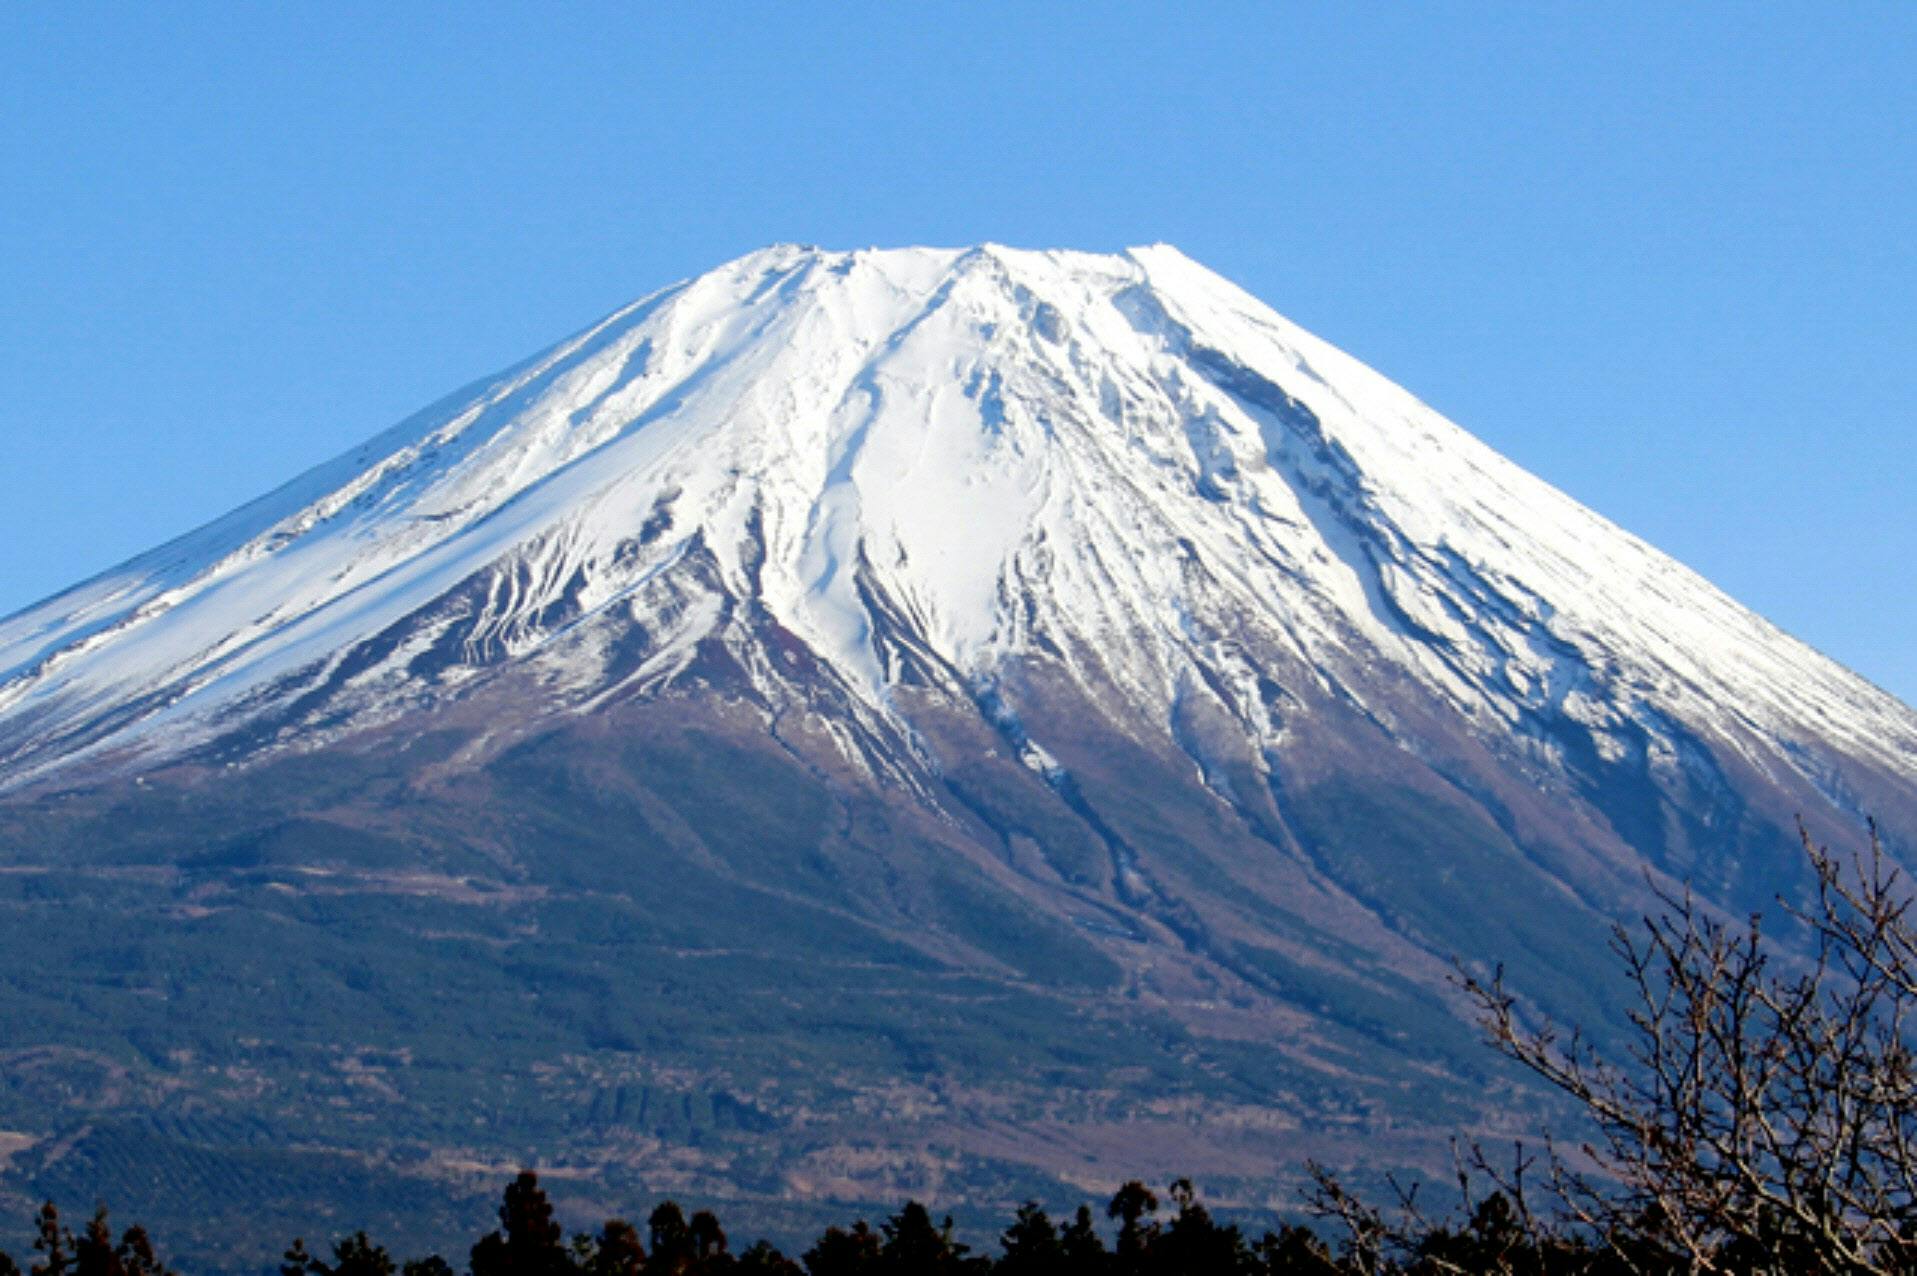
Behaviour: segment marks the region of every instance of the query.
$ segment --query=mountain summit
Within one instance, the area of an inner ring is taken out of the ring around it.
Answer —
[[[984,1206],[1071,1182],[1180,1171],[1269,1184],[1274,1127],[1319,1150],[1396,1130],[1413,1162],[1450,1128],[1486,1121],[1486,1073],[1449,1001],[1448,962],[1511,960],[1527,997],[1596,1025],[1612,1012],[1590,983],[1608,921],[1641,905],[1647,882],[1687,882],[1723,908],[1763,907],[1800,884],[1793,820],[1840,839],[1876,815],[1895,854],[1917,845],[1917,713],[1753,615],[1693,573],[1514,466],[1394,385],[1165,245],[1109,256],[996,248],[836,252],[780,245],[661,291],[208,526],[0,623],[0,847],[27,910],[59,906],[49,881],[148,884],[108,899],[122,948],[62,950],[16,986],[30,1002],[67,970],[228,969],[240,944],[256,976],[213,991],[189,979],[155,1007],[130,996],[84,1033],[43,1017],[52,1059],[98,1029],[146,1062],[45,1128],[43,1147],[183,1104],[300,1126],[315,1151],[413,1183],[518,1148],[770,1200],[860,1199],[927,1175]],[[337,1064],[341,1043],[286,1011],[288,988],[336,1011],[378,1083],[311,1109],[286,1097]],[[167,1128],[171,1144],[225,1156],[231,1135]],[[508,1023],[511,1059],[460,1055],[459,1033],[494,1041]],[[514,1126],[497,1127],[505,1066],[523,1069]],[[397,1049],[444,1075],[366,1062]],[[11,1171],[57,1177],[64,1153]],[[663,1008],[695,989],[702,1017]],[[420,1017],[458,1032],[420,1041]]]
[[[1545,757],[1571,747],[1675,764],[1690,730],[1752,761],[1822,782],[1854,755],[1863,765],[1908,772],[1917,750],[1910,710],[1778,632],[1686,570],[1506,462],[1400,390],[1165,245],[1108,257],[986,248],[839,253],[776,246],[649,297],[502,376],[464,392],[231,516],[7,621],[0,629],[0,775],[15,785],[95,759],[147,767],[257,722],[274,728],[262,745],[299,748],[461,691],[501,666],[537,665],[548,690],[528,715],[667,688],[709,644],[736,658],[756,694],[775,698],[786,675],[763,646],[767,633],[786,633],[871,722],[910,726],[895,690],[910,684],[973,697],[1037,662],[1137,729],[1173,732],[1178,707],[1194,698],[1232,724],[1255,759],[1284,744],[1286,716],[1322,696],[1368,711],[1406,693],[1501,747],[1516,733]]]

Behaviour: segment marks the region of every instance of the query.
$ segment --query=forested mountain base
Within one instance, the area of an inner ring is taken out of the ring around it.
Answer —
[[[1907,918],[1917,899],[1874,835],[1866,854],[1839,858],[1804,834],[1801,841],[1817,885],[1814,906],[1783,911],[1812,937],[1810,951],[1777,948],[1756,917],[1734,926],[1681,895],[1638,930],[1617,929],[1614,948],[1637,1000],[1634,1041],[1619,1060],[1547,1025],[1534,1028],[1501,977],[1460,976],[1494,1048],[1577,1102],[1593,1135],[1576,1161],[1548,1152],[1541,1191],[1522,1146],[1501,1166],[1475,1144],[1460,1145],[1457,1204],[1443,1216],[1421,1209],[1416,1186],[1397,1189],[1396,1207],[1379,1208],[1321,1166],[1310,1165],[1309,1212],[1335,1228],[1335,1244],[1290,1223],[1251,1240],[1237,1224],[1216,1219],[1184,1177],[1172,1182],[1165,1203],[1137,1179],[1118,1188],[1103,1213],[1116,1227],[1108,1241],[1088,1205],[1061,1228],[1032,1200],[998,1233],[998,1255],[976,1254],[917,1200],[873,1226],[828,1227],[793,1261],[763,1239],[735,1255],[716,1213],[660,1203],[640,1230],[619,1217],[568,1241],[536,1173],[524,1169],[507,1188],[496,1228],[468,1250],[470,1276],[704,1276],[729,1271],[844,1276],[956,1272],[1134,1276],[1277,1273],[1531,1276],[1708,1273],[1910,1276],[1917,1271],[1917,1055],[1908,1026],[1917,1018],[1917,932]],[[48,1201],[37,1215],[31,1276],[171,1276],[143,1228],[130,1228],[115,1243],[104,1207],[75,1235]],[[400,1261],[362,1229],[333,1242],[327,1259],[296,1238],[284,1253],[279,1276],[450,1276],[455,1268],[441,1255]],[[258,1250],[258,1224],[212,1241],[234,1251]],[[205,1256],[205,1266],[247,1270],[225,1252]],[[19,1276],[14,1261],[0,1254],[0,1276]]]

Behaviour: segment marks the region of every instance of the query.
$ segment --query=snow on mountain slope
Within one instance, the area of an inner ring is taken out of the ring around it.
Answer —
[[[0,789],[57,778],[84,764],[149,767],[323,692],[329,731],[350,730],[534,656],[555,663],[554,706],[584,707],[610,691],[604,646],[579,638],[590,627],[642,634],[641,687],[667,686],[707,639],[746,649],[761,616],[811,650],[877,721],[902,720],[894,695],[914,660],[961,692],[980,692],[1035,649],[1054,653],[1096,703],[1140,732],[1168,731],[1179,700],[1199,677],[1260,749],[1279,742],[1268,683],[1296,698],[1343,697],[1391,729],[1407,683],[1488,740],[1531,739],[1540,758],[1559,747],[1537,722],[1575,723],[1604,758],[1644,749],[1652,766],[1681,767],[1684,738],[1703,732],[1768,776],[1793,771],[1829,792],[1846,764],[1917,774],[1917,714],[1763,621],[1697,576],[1506,461],[1398,388],[1165,245],[1108,256],[1000,249],[828,252],[781,245],[654,294],[504,375],[464,391],[236,513],[0,623]],[[692,562],[709,564],[717,586],[692,582]]]

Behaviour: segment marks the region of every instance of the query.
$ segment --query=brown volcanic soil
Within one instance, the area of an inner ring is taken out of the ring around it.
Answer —
[[[1507,961],[1530,999],[1604,1037],[1618,1022],[1603,931],[1645,901],[1644,860],[1577,794],[1515,780],[1507,762],[1469,741],[1413,754],[1338,704],[1312,706],[1275,760],[1233,755],[1227,732],[1192,755],[1113,722],[1035,665],[1017,691],[1024,726],[1050,746],[1071,782],[1047,783],[975,708],[929,686],[901,694],[923,756],[840,748],[840,694],[822,683],[773,708],[741,689],[718,654],[666,694],[528,717],[536,692],[510,679],[380,730],[235,768],[213,762],[0,802],[0,911],[15,954],[0,992],[10,1037],[0,1115],[7,1156],[0,1187],[14,1198],[106,1199],[172,1235],[179,1253],[241,1219],[267,1256],[291,1234],[362,1225],[420,1249],[476,1234],[508,1169],[537,1162],[576,1221],[669,1193],[799,1233],[916,1195],[981,1219],[1035,1196],[1062,1208],[1130,1177],[1194,1176],[1215,1202],[1265,1215],[1289,1209],[1305,1161],[1443,1175],[1455,1132],[1531,1132],[1554,1114],[1481,1048],[1446,979],[1450,960]],[[1789,793],[1770,793],[1706,843],[1668,814],[1667,867],[1736,865],[1720,897],[1735,903],[1738,880],[1790,881]]]

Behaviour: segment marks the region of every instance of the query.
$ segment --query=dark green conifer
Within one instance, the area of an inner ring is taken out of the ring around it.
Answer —
[[[393,1276],[398,1268],[387,1250],[372,1241],[363,1229],[336,1242],[333,1246],[333,1262],[329,1264],[312,1255],[306,1250],[302,1239],[296,1239],[285,1253],[280,1268],[281,1276]]]
[[[754,1276],[803,1276],[802,1269],[765,1240],[761,1238],[739,1256],[734,1270],[738,1273],[750,1273]]]
[[[711,1210],[699,1210],[693,1215],[688,1226],[688,1237],[693,1256],[693,1269],[703,1275],[728,1270],[734,1261],[728,1250],[728,1241],[717,1217]]]
[[[1236,1225],[1219,1225],[1200,1201],[1190,1180],[1182,1177],[1171,1184],[1167,1192],[1179,1211],[1152,1243],[1151,1271],[1169,1276],[1223,1276],[1252,1270],[1253,1256]]]
[[[877,1271],[879,1262],[879,1238],[864,1220],[858,1220],[849,1231],[835,1226],[828,1227],[814,1246],[802,1256],[805,1267],[810,1276],[860,1276]]]
[[[305,1248],[303,1238],[296,1237],[285,1252],[279,1270],[282,1276],[306,1276],[316,1261]]]
[[[396,1264],[384,1248],[372,1242],[365,1231],[360,1230],[334,1244],[334,1261],[321,1276],[395,1276]]]
[[[1056,1227],[1036,1201],[1028,1201],[1018,1208],[1014,1221],[1001,1236],[1002,1256],[994,1269],[1003,1276],[1051,1276],[1061,1269],[1065,1252]]]
[[[30,1268],[30,1276],[67,1276],[71,1266],[71,1234],[61,1226],[58,1209],[49,1199],[43,1205],[36,1218],[36,1236],[34,1247],[43,1257]]]
[[[1157,1223],[1145,1221],[1146,1216],[1156,1212],[1158,1204],[1155,1194],[1141,1182],[1133,1180],[1122,1185],[1114,1195],[1107,1208],[1107,1216],[1121,1221],[1114,1254],[1116,1270],[1127,1276],[1145,1272],[1148,1255],[1158,1230]]]
[[[881,1246],[882,1270],[904,1274],[928,1273],[945,1270],[953,1258],[950,1236],[951,1220],[947,1217],[943,1231],[935,1227],[925,1206],[917,1201],[908,1201],[901,1211],[881,1225],[885,1238]]]
[[[572,1264],[562,1242],[563,1232],[553,1215],[553,1209],[533,1170],[523,1170],[506,1189],[499,1213],[501,1229],[488,1234],[471,1251],[472,1276],[555,1276],[572,1270]]]
[[[1064,1276],[1100,1276],[1108,1270],[1111,1259],[1103,1240],[1096,1228],[1090,1206],[1081,1204],[1076,1211],[1073,1222],[1065,1228],[1060,1237],[1062,1256],[1060,1271]]]
[[[100,1204],[82,1235],[75,1239],[73,1249],[73,1276],[124,1276],[124,1270],[114,1246],[109,1225],[106,1207]]]
[[[582,1266],[589,1276],[640,1276],[645,1271],[646,1253],[636,1229],[623,1219],[614,1218],[606,1221],[591,1248],[591,1252]]]
[[[124,1276],[176,1276],[157,1256],[150,1239],[144,1228],[135,1224],[123,1233],[117,1253],[118,1260]]]
[[[648,1218],[650,1252],[645,1269],[649,1276],[679,1276],[692,1270],[695,1256],[691,1230],[680,1207],[669,1199],[657,1206]]]
[[[444,1258],[437,1255],[431,1255],[424,1258],[408,1260],[402,1265],[401,1276],[456,1276],[451,1266]]]

